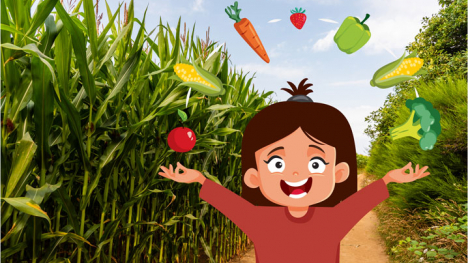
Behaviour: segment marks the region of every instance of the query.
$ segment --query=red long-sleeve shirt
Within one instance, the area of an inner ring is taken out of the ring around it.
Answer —
[[[237,225],[254,243],[257,263],[291,262],[296,263],[305,262],[338,263],[340,254],[340,242],[356,223],[374,207],[390,196],[388,190],[382,178],[349,197],[334,207],[310,207],[305,216],[298,218],[293,217],[289,212],[287,207],[277,207],[255,206],[241,197],[218,184],[207,179],[201,188],[200,197],[212,205]]]

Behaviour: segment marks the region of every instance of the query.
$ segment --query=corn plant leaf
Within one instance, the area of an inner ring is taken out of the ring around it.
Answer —
[[[89,40],[89,45],[91,49],[92,57],[94,61],[94,63],[97,63],[98,59],[98,46],[97,35],[96,20],[94,10],[93,0],[83,0],[83,5],[85,20],[87,28],[87,33]]]
[[[144,36],[145,28],[145,23],[146,15],[148,8],[146,8],[144,14],[143,19],[140,25],[140,28],[134,41],[132,49],[130,52],[130,56],[134,54],[139,49],[143,47],[141,46],[145,43],[140,43]],[[136,18],[135,20],[137,20]]]
[[[3,198],[1,199],[5,201],[18,210],[22,212],[33,216],[40,217],[46,219],[49,223],[50,224],[51,222],[49,217],[46,212],[42,210],[40,206],[37,204],[31,199],[27,197],[16,197],[14,198]]]
[[[211,180],[221,185],[222,185],[218,178],[217,177],[210,174],[206,171],[203,172],[206,177]]]
[[[10,43],[4,43],[0,46],[3,48],[7,48],[10,49],[23,51],[29,54],[33,55],[37,57],[41,60],[41,62],[45,64],[49,70],[51,74],[53,80],[55,83],[56,78],[54,69],[52,65],[50,64],[54,61],[52,59],[41,52],[38,48],[36,44],[32,43],[27,45],[23,47],[19,47]]]
[[[118,34],[117,33],[116,27],[114,23],[115,18],[112,17],[117,17],[117,13],[119,13],[120,12],[121,4],[119,4],[119,8],[116,11],[114,15],[115,16],[112,16],[112,12],[108,4],[107,0],[105,0],[106,5],[106,9],[108,17],[109,22],[107,26],[106,25],[106,29],[109,25],[111,27],[112,33],[114,37]]]
[[[79,150],[80,150],[80,154],[85,170],[90,171],[91,167],[89,160],[86,154],[85,146],[84,146],[81,128],[81,118],[79,113],[73,104],[69,100],[64,93],[63,89],[60,90],[61,97],[55,96],[56,102],[60,107],[67,115],[68,124],[72,135],[74,137]]]
[[[71,239],[75,241],[79,241],[76,243],[82,242],[86,243],[89,245],[95,247],[89,241],[82,237],[74,233],[70,233],[58,231],[54,232],[44,233],[40,236],[42,240],[46,240],[51,238],[62,237],[66,236]]]
[[[19,120],[20,115],[19,113],[25,108],[31,99],[32,97],[33,92],[31,76],[31,71],[25,71],[22,76],[19,86],[16,90],[14,95],[13,100],[11,111],[11,115],[10,115],[13,122],[14,123],[18,123],[18,118]]]
[[[56,4],[61,2],[57,0],[42,0],[38,5],[36,9],[36,12],[33,17],[30,25],[25,35],[30,36],[34,35],[34,34],[39,27],[44,24],[44,22],[48,17]]]
[[[95,74],[97,74],[104,64],[108,62],[110,58],[114,55],[116,49],[120,43],[121,39],[125,36],[130,27],[130,25],[128,25],[124,27],[118,35],[104,57],[101,59],[99,64],[95,71]]]
[[[17,240],[17,237],[22,233],[24,229],[27,225],[28,220],[30,217],[30,215],[24,213],[19,216],[19,219],[17,219],[10,230],[2,237],[1,241],[2,243],[6,241],[10,238],[13,238],[13,240]]]
[[[119,156],[118,152],[122,150],[125,146],[126,138],[127,133],[121,134],[122,138],[118,141],[116,141],[109,144],[106,148],[100,159],[100,168],[102,168],[110,162],[113,158]]]
[[[171,54],[171,59],[175,61],[178,61],[179,56],[180,52],[180,31],[181,17],[179,17],[179,18],[176,30],[176,34],[175,43],[173,46],[172,55]]]
[[[40,42],[33,38],[26,35],[22,32],[8,25],[2,23],[0,26],[0,28],[2,31],[9,32],[11,33],[20,35],[25,37],[29,40],[36,43],[37,44],[41,43]]]
[[[167,38],[165,38],[163,29],[164,27],[163,28],[161,17],[160,20],[159,26],[158,41],[158,56],[161,62],[161,67],[165,67],[166,59],[167,55],[166,50],[167,42]]]
[[[76,61],[79,69],[82,80],[83,85],[89,98],[93,105],[96,97],[96,89],[94,79],[89,70],[87,61],[86,50],[86,44],[85,39],[83,33],[73,21],[67,13],[59,1],[55,6],[57,12],[64,25],[71,36],[73,49],[75,52]]]
[[[32,59],[31,66],[33,89],[34,113],[35,130],[38,149],[39,158],[41,161],[41,166],[45,169],[44,165],[46,165],[46,154],[50,153],[48,141],[49,132],[52,125],[54,106],[54,95],[50,72],[46,69],[43,63],[38,58],[34,57]]]
[[[37,204],[41,204],[46,194],[50,194],[56,190],[61,186],[62,182],[57,183],[59,184],[51,185],[47,183],[42,186],[43,187],[38,188],[34,188],[28,185],[26,185],[26,197],[30,198],[32,200]]]
[[[8,178],[8,184],[7,182],[5,197],[10,197],[11,193],[16,189],[18,183],[23,176],[28,166],[29,166],[37,148],[37,146],[31,138],[28,132],[23,137],[18,143],[13,154],[13,159],[11,172]]]
[[[66,28],[62,28],[61,32],[60,32],[55,41],[55,48],[54,52],[55,56],[54,58],[57,71],[57,77],[60,84],[60,88],[64,90],[65,95],[69,96],[69,89],[70,69],[70,65],[72,52],[71,51],[72,46],[70,36]]]
[[[225,127],[227,128],[220,128],[216,129],[209,133],[209,134],[221,136],[226,136],[236,132],[240,132],[240,130],[229,128]]]
[[[48,16],[44,23],[46,30],[42,37],[40,41],[40,46],[39,44],[40,49],[45,55],[49,55],[51,49],[57,36],[61,30],[63,26],[63,23],[59,20],[58,24],[55,24],[54,18],[55,17],[51,15],[49,16]]]
[[[45,253],[45,258],[44,262],[53,262],[49,259],[51,259],[55,256],[54,252],[60,244],[61,244],[67,241],[68,240],[68,236],[67,235],[63,235],[56,238],[56,240],[53,245],[50,245],[48,249]],[[62,229],[62,232],[64,232],[68,233],[72,228],[69,224]]]
[[[204,236],[200,236],[199,238],[200,242],[201,243],[205,253],[208,258],[210,263],[215,263],[215,259],[213,257],[211,253],[212,249],[205,241],[203,237]]]
[[[97,113],[95,116],[94,122],[96,123],[104,113],[107,107],[108,102],[117,94],[118,94],[127,83],[129,80],[131,75],[138,64],[139,62],[140,55],[142,51],[141,47],[138,51],[129,58],[123,67],[119,75],[117,82],[115,86],[110,93],[106,97],[106,98],[99,108]]]
[[[2,260],[9,258],[15,254],[27,248],[27,243],[25,242],[21,242],[11,247],[5,248],[7,249],[2,249],[2,251],[1,256]]]
[[[233,105],[227,104],[216,104],[211,106],[207,108],[205,109],[207,110],[224,110],[229,109],[234,107]]]
[[[65,189],[66,188],[58,188],[57,191],[53,192],[54,199],[58,202],[60,202],[68,215],[68,219],[75,232],[78,233],[80,229],[79,225],[78,216],[76,212],[75,208],[70,198]]]

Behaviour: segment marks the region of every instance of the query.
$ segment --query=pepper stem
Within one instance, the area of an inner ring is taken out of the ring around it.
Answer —
[[[364,23],[370,16],[371,15],[367,14],[366,15],[364,19],[365,20],[362,20],[360,24],[363,25]]]

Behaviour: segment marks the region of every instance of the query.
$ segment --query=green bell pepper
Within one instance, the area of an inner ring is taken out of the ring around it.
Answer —
[[[365,18],[361,23],[358,18],[349,16],[343,22],[334,37],[334,40],[340,50],[348,54],[351,54],[357,51],[367,43],[371,36],[368,26],[363,23],[371,16],[367,13]]]

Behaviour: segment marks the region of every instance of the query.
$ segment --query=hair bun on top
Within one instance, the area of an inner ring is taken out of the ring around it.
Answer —
[[[304,78],[300,83],[298,87],[296,87],[293,83],[288,81],[287,83],[290,85],[291,89],[283,88],[280,90],[284,90],[293,96],[286,101],[306,102],[313,102],[313,100],[309,97],[306,95],[313,92],[313,90],[307,89],[312,86],[314,85],[312,84],[305,84],[305,83],[308,79],[309,78]]]

